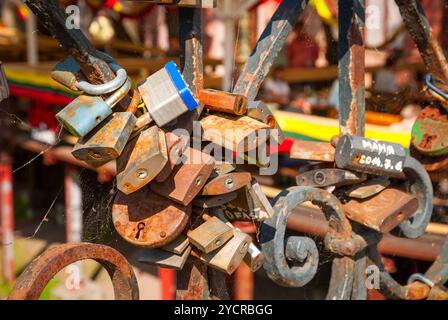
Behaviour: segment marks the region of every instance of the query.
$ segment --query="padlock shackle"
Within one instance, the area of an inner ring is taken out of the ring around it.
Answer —
[[[122,68],[122,67],[115,63],[110,63],[109,65],[112,70],[116,73],[116,77],[112,80],[106,83],[102,84],[95,85],[90,83],[86,81],[76,81],[75,85],[78,90],[82,91],[87,94],[92,95],[103,95],[114,91],[124,84],[127,78],[127,74],[126,70]]]
[[[130,103],[126,111],[131,113],[134,114],[135,114],[138,108],[141,98],[141,97],[137,89],[134,89],[133,91],[133,95]]]
[[[105,103],[111,108],[112,108],[125,97],[128,93],[131,87],[131,81],[129,77],[128,77],[126,81],[121,88],[116,91],[105,100]]]

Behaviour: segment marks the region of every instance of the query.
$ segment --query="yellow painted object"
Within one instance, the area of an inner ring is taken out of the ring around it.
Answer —
[[[325,0],[310,0],[309,4],[313,7],[314,7],[319,16],[328,24],[331,25],[336,25],[337,23],[337,17],[335,17],[329,8]]]

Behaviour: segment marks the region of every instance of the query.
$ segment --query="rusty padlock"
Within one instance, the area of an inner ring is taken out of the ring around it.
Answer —
[[[370,139],[359,136],[352,136],[347,134],[340,137],[336,145],[335,158],[335,162],[338,168],[373,174],[397,177],[401,178],[406,157],[406,151],[401,145],[394,143]]]
[[[211,196],[220,195],[230,193],[235,191],[243,187],[251,182],[251,174],[247,172],[230,172],[232,173],[223,174],[218,176],[207,182],[203,189],[201,193],[202,195]]]
[[[245,96],[217,90],[209,89],[204,89],[199,92],[199,100],[204,104],[205,108],[215,111],[233,114],[236,115],[242,115],[246,114],[247,110],[247,99]]]
[[[122,86],[105,100],[98,96],[81,95],[68,104],[67,106],[56,114],[56,118],[62,126],[75,136],[80,137],[84,137],[104,120],[112,114],[112,108],[122,100],[127,94],[131,86],[131,82],[129,77]]]
[[[359,199],[365,199],[369,197],[373,196],[379,193],[385,189],[390,185],[390,180],[386,178],[374,178],[361,183],[361,184],[353,186],[345,192],[349,197]]]
[[[273,209],[269,201],[266,196],[262,191],[260,186],[254,177],[250,183],[243,188],[237,191],[237,198],[234,200],[224,205],[218,207],[224,214],[227,219],[231,221],[239,220],[240,221],[263,221],[273,216]]]
[[[279,144],[283,143],[285,137],[283,132],[281,128],[270,110],[263,101],[249,101],[247,109],[247,116],[257,120],[264,123],[270,127],[271,129],[275,129],[275,135],[273,135],[277,142]]]
[[[198,195],[210,176],[214,166],[214,159],[207,154],[192,148],[188,147],[182,157],[182,163],[176,167],[167,179],[162,182],[154,181],[150,184],[152,190],[160,195],[164,196],[184,205],[190,204],[194,198]]]
[[[418,199],[396,188],[388,188],[374,196],[364,200],[352,199],[343,205],[344,211],[348,218],[376,231],[384,233],[388,232],[396,227],[402,222],[412,216],[419,207]]]
[[[316,187],[341,186],[355,184],[365,181],[367,179],[367,175],[363,173],[352,172],[347,170],[339,169],[316,169],[301,174],[296,177],[296,182],[298,186]]]
[[[166,132],[165,136],[166,138],[167,149],[168,157],[168,161],[160,172],[156,177],[155,180],[159,182],[163,182],[169,177],[172,172],[174,168],[178,163],[182,155],[186,151],[187,145],[187,140],[180,137],[170,132]]]
[[[233,236],[233,232],[232,228],[227,225],[217,217],[210,217],[206,216],[206,221],[196,228],[188,232],[187,235],[190,242],[192,244],[202,252],[205,253],[209,253],[221,247]]]
[[[195,109],[199,105],[174,62],[170,61],[160,70],[149,77],[141,84],[137,87],[140,93],[151,117],[156,123],[160,127],[164,126],[184,113]]]
[[[217,250],[214,251],[207,254],[201,252],[197,249],[193,248],[190,254],[199,259],[211,267],[217,269],[230,275],[234,272],[243,260],[247,252],[252,241],[250,236],[242,232],[232,228],[233,233],[233,237],[223,246]]]
[[[134,90],[133,97],[130,104],[125,112],[116,112],[111,115],[86,136],[80,139],[76,144],[72,152],[73,156],[80,160],[92,163],[105,163],[117,158],[122,152],[135,126],[137,120],[134,114],[138,107],[140,100],[140,96],[137,90]]]
[[[261,122],[246,116],[238,117],[232,115],[221,113],[217,114],[209,115],[201,119],[200,123],[203,130],[203,138],[227,149],[240,152],[251,150],[256,148],[267,140],[269,136],[270,128],[269,126]],[[266,130],[263,134],[262,130]]]
[[[223,175],[232,172],[236,170],[236,164],[230,162],[220,161],[216,161],[215,164],[215,166],[210,177],[210,178],[214,178],[220,175]]]
[[[191,246],[188,246],[183,252],[179,254],[171,253],[167,251],[159,249],[143,249],[139,254],[137,260],[142,263],[159,266],[159,267],[173,269],[178,270],[182,270],[185,263],[190,255],[191,251]]]
[[[295,159],[313,161],[334,162],[335,149],[331,143],[310,141],[295,140],[291,148],[290,153],[290,158]]]
[[[173,202],[150,191],[149,188],[143,188],[127,196],[121,192],[117,192],[112,209],[112,217],[115,228],[120,236],[129,242],[135,245],[148,248],[158,248],[166,245],[178,237],[187,225],[191,212],[191,206],[186,207]]]
[[[142,131],[139,135],[128,143],[123,152],[117,159],[117,188],[125,194],[129,194],[143,187],[154,179],[164,167],[168,160],[166,141],[164,132],[156,126],[151,127]]]

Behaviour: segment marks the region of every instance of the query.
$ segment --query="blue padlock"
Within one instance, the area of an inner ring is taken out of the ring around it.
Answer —
[[[131,85],[130,79],[128,78],[122,87],[111,95],[105,100],[100,97],[81,95],[74,100],[56,115],[57,120],[72,134],[78,137],[82,137],[86,135],[100,123],[110,115],[112,114],[112,108],[125,97],[130,89]]]

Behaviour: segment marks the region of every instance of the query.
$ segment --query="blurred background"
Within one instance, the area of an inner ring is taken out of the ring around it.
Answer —
[[[11,96],[0,104],[0,141],[1,185],[13,187],[12,198],[0,197],[2,242],[0,282],[0,297],[6,297],[14,280],[31,260],[53,244],[68,241],[87,241],[104,243],[119,249],[129,260],[134,267],[138,278],[142,299],[172,298],[173,273],[137,263],[135,256],[138,249],[127,244],[117,236],[108,215],[99,213],[110,207],[114,169],[107,165],[99,168],[94,175],[70,155],[74,137],[59,135],[55,114],[74,98],[75,94],[51,79],[50,72],[54,65],[67,55],[20,0],[0,0],[0,56]],[[337,113],[338,109],[337,59],[338,33],[337,0],[312,0],[287,40],[257,98],[268,103],[289,140],[300,139],[328,142],[338,131]],[[394,1],[386,0],[366,0],[366,119],[368,136],[400,143],[408,149],[411,128],[421,109],[427,102],[420,92],[424,84],[424,67],[416,47],[408,35]],[[111,0],[80,0],[76,1],[59,1],[61,6],[78,5],[81,13],[80,27],[95,47],[115,58],[130,74],[134,83],[143,80],[170,60],[179,61],[179,13],[177,8],[138,2]],[[203,9],[203,39],[205,87],[228,90],[232,88],[243,65],[281,0],[218,0],[218,9]],[[233,299],[324,298],[329,277],[330,259],[323,254],[318,275],[309,285],[300,289],[282,289],[268,279],[262,270],[253,275],[240,269],[234,276]],[[81,287],[72,291],[67,283],[70,272],[61,272],[47,287],[42,299],[109,299],[114,296],[107,273],[94,262],[82,263]],[[299,169],[307,164],[281,155],[279,172],[274,176],[257,177],[269,197],[274,197],[280,189],[294,185]],[[406,275],[425,267],[437,254],[433,245],[431,250],[421,255],[410,250],[392,256],[385,253],[384,260],[392,273],[399,269],[398,279],[407,279]],[[444,50],[448,50],[448,38],[443,31],[448,29],[448,11],[444,0],[421,0],[434,34]],[[432,221],[439,224],[448,222],[448,178],[443,174],[435,181],[437,204]],[[418,247],[430,243],[441,243],[447,230],[442,227],[412,245]],[[105,195],[101,204],[88,195],[99,192]],[[305,233],[299,228],[295,232]]]

